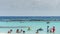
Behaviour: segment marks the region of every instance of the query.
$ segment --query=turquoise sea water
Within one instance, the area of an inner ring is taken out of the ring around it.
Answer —
[[[49,21],[51,23],[47,24],[46,22],[48,21],[19,21],[21,22],[14,21],[16,22],[0,22],[0,26],[14,26],[12,27],[17,26],[25,26],[29,27],[27,26],[31,27],[30,34],[33,33],[35,33],[37,29],[42,28],[43,30],[41,33],[47,32],[47,25],[51,26],[50,27],[50,28],[54,26],[55,26],[56,29],[55,34],[59,34],[60,32],[60,21]],[[20,29],[21,30],[22,29],[28,33],[29,33],[28,28],[4,28],[0,28],[0,32],[3,32],[1,33],[5,32],[6,33],[11,29],[13,30],[12,33],[16,33],[16,29]]]

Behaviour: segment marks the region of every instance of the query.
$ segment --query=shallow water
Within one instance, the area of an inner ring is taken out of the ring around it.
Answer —
[[[20,30],[22,29],[27,32],[24,34],[36,34],[36,30],[40,28],[44,29],[42,30],[44,31],[40,31],[39,34],[49,34],[47,33],[47,25],[49,25],[50,27],[50,28],[54,26],[55,26],[56,29],[55,34],[59,34],[60,30],[60,21],[50,21],[50,23],[48,24],[45,22],[47,21],[23,21],[19,22],[15,21],[17,22],[0,22],[0,26],[14,26],[12,27],[16,26],[20,26],[20,27],[22,26],[26,26],[31,28],[30,32],[29,30],[28,32],[28,28],[4,28],[0,28],[0,33],[6,33],[7,34],[7,32],[11,29],[13,30],[12,33],[16,33],[17,34],[16,31],[16,29],[20,29]],[[48,33],[51,34],[53,33]],[[23,34],[22,32],[21,34]]]

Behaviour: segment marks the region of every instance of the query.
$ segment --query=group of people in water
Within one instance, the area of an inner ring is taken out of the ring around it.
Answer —
[[[55,26],[54,26],[51,28],[50,29],[48,25],[47,27],[47,32],[50,33],[48,32],[53,33],[55,32]]]
[[[51,28],[50,29],[48,25],[47,28],[47,33],[54,33],[55,31],[55,26],[54,26]],[[39,29],[37,29],[36,34],[39,34],[39,31],[43,31],[43,29],[41,28]]]
[[[54,25],[51,29],[49,26],[47,26],[47,33],[55,33],[55,27]],[[43,31],[43,29],[41,28],[39,29],[37,29],[36,34],[39,34],[39,31]],[[51,22],[47,22],[48,25],[50,23]]]
[[[16,32],[17,33],[22,33],[23,31],[23,34],[25,33],[25,31],[21,29],[22,30],[17,29]],[[12,29],[8,31],[8,34],[11,34],[12,33]]]
[[[54,33],[55,31],[55,27],[54,25],[51,29],[48,24],[47,27],[47,33]],[[17,29],[16,32],[16,33],[20,33],[23,32],[23,34],[25,34],[25,31],[21,29],[22,30]],[[40,28],[36,30],[36,34],[39,34],[39,31],[43,31],[43,28]],[[12,28],[9,32],[8,30],[8,34],[11,34],[12,30]],[[30,26],[29,28],[28,26],[28,30],[31,30]],[[49,22],[46,23],[49,24]]]
[[[21,29],[22,30],[17,29],[16,32],[17,33],[21,33],[25,34],[25,31]],[[8,34],[11,34],[13,30],[12,29],[8,31]],[[28,27],[28,30],[30,30],[30,27]]]
[[[47,32],[50,33],[48,32],[53,33],[55,32],[55,27],[54,25],[51,29],[49,26],[49,23],[51,22],[47,22],[48,26],[47,27]]]

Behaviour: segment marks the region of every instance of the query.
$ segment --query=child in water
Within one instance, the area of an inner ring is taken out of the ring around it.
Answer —
[[[29,30],[31,30],[29,26],[28,29]]]
[[[37,31],[36,34],[38,34],[39,33],[37,29]]]

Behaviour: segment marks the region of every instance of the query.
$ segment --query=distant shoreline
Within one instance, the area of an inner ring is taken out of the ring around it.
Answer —
[[[0,16],[0,21],[60,21],[60,16]]]

